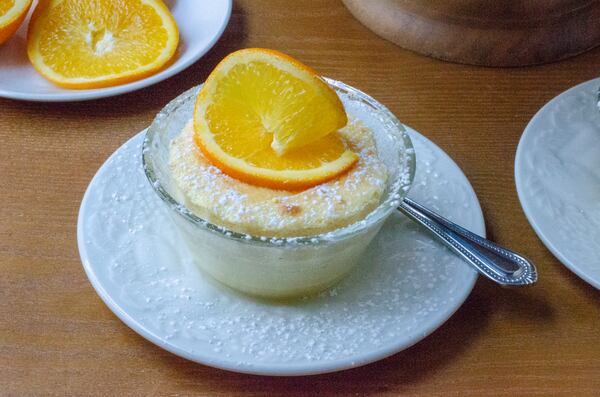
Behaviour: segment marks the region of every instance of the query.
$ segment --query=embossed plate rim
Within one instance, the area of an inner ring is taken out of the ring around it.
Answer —
[[[526,167],[525,162],[526,143],[530,135],[535,134],[534,124],[540,119],[562,98],[575,92],[593,86],[596,90],[600,82],[600,78],[596,78],[578,84],[562,92],[551,99],[538,110],[528,123],[519,141],[516,152],[514,170],[516,188],[519,200],[524,213],[528,221],[541,241],[548,249],[561,263],[586,282],[600,290],[600,280],[593,277],[587,268],[576,263],[558,247],[558,243],[551,238],[544,230],[541,226],[534,212],[533,205],[529,205],[525,192],[526,188],[523,180]]]
[[[190,352],[177,346],[162,336],[148,329],[121,307],[118,303],[104,287],[94,271],[94,265],[90,260],[87,252],[85,237],[83,231],[86,217],[85,204],[90,194],[89,186],[84,195],[79,212],[77,240],[84,269],[92,285],[106,305],[114,312],[116,316],[136,332],[154,344],[174,354],[202,364],[222,369],[249,374],[284,376],[311,375],[337,371],[357,367],[385,358],[409,347],[420,341],[441,326],[460,307],[471,292],[478,274],[468,268],[465,273],[467,282],[460,286],[463,288],[452,297],[456,298],[444,303],[444,308],[436,311],[436,317],[430,320],[427,326],[413,331],[405,338],[399,341],[351,358],[346,357],[328,361],[297,364],[254,364],[234,365],[233,360],[219,359],[216,354],[199,351]],[[477,225],[473,232],[485,235],[485,228],[482,211],[477,197],[465,175],[449,156],[433,143],[411,128],[407,127],[408,133],[436,151],[438,155],[446,160],[455,168],[454,172],[458,178],[462,179],[465,189],[471,197],[473,216]],[[104,164],[92,179],[90,186],[94,185],[94,180],[101,177]],[[109,157],[108,162],[119,153],[119,149]],[[129,140],[139,139],[143,131]],[[452,255],[448,250],[448,255]]]

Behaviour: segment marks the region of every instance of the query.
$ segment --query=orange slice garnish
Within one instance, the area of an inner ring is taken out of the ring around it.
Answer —
[[[230,176],[245,182],[275,189],[296,190],[308,188],[332,179],[349,170],[358,161],[358,156],[348,148],[337,130],[347,124],[347,118],[343,105],[334,90],[311,69],[291,57],[273,50],[251,48],[235,52],[226,57],[214,70],[207,79],[198,96],[194,114],[195,140],[204,155],[214,164]]]
[[[22,23],[26,16],[33,0],[0,0],[0,44],[1,44],[8,40],[16,31]]]
[[[173,57],[177,49],[179,38],[177,26],[170,12],[161,0],[45,0],[36,7],[29,26],[28,41],[28,56],[36,70],[46,78],[58,85],[70,88],[89,88],[106,87],[138,80],[153,74],[165,66]]]

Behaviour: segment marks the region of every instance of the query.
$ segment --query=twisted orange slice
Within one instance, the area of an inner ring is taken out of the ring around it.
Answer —
[[[251,184],[277,189],[296,190],[308,188],[332,179],[350,169],[358,161],[358,156],[348,148],[337,130],[347,124],[347,118],[343,105],[334,90],[312,70],[291,57],[273,50],[252,48],[234,52],[224,59],[208,77],[197,98],[194,116],[195,137],[197,145],[209,160],[230,176]]]
[[[14,34],[24,20],[33,0],[0,0],[0,44],[4,43],[7,40]]]
[[[46,78],[58,85],[70,88],[89,88],[106,87],[138,80],[155,73],[167,64],[175,54],[179,38],[177,26],[170,12],[161,0],[44,0],[36,7],[29,26],[28,41],[28,56],[36,70]]]

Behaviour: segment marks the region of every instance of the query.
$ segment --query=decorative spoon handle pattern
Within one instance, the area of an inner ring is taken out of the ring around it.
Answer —
[[[535,283],[537,279],[537,272],[533,263],[524,257],[510,250],[500,246],[482,237],[463,228],[408,198],[404,198],[397,209],[413,220],[427,228],[452,250],[460,256],[484,276],[502,285],[526,285]]]

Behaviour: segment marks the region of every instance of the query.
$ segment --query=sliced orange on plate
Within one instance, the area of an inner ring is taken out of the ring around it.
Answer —
[[[32,0],[0,0],[0,44],[1,44],[8,40],[16,31],[23,22],[32,3]]]
[[[35,9],[29,26],[28,39],[28,56],[36,70],[46,78],[58,85],[69,88],[94,88],[111,86],[138,80],[155,73],[165,66],[174,56],[178,45],[179,35],[175,20],[168,9],[161,0],[43,0]]]
[[[214,69],[204,84],[197,98],[194,115],[195,140],[204,155],[214,164],[230,176],[245,182],[274,189],[297,190],[308,188],[335,178],[350,169],[358,160],[358,156],[350,150],[337,130],[346,125],[347,118],[343,105],[334,90],[311,69],[285,54],[272,50],[252,48],[237,51],[229,55]]]

